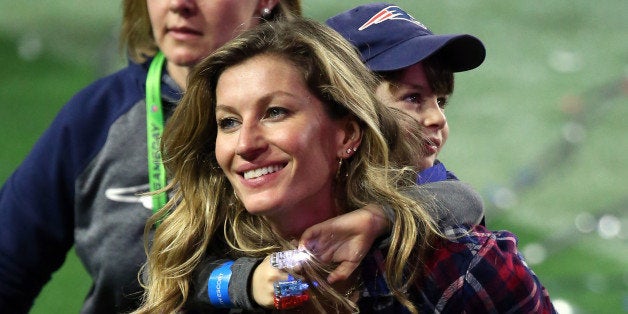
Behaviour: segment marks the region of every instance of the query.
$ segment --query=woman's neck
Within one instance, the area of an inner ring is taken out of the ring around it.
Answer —
[[[308,228],[314,225],[335,217],[341,214],[338,208],[333,204],[317,204],[312,208],[305,205],[300,206],[296,209],[287,210],[278,212],[277,215],[266,217],[274,230],[280,235],[286,239],[299,239],[302,233]]]
[[[168,72],[171,77],[178,85],[182,91],[185,91],[187,86],[187,77],[190,71],[190,67],[186,66],[181,66],[168,61],[167,64],[167,68]]]

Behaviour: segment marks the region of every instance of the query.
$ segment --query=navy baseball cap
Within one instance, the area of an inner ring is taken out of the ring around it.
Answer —
[[[440,56],[445,64],[454,72],[466,71],[477,67],[484,61],[486,53],[483,43],[476,37],[466,34],[451,34],[435,35],[427,27],[397,6],[392,4],[384,3],[370,3],[353,8],[328,19],[325,23],[338,32],[358,49],[365,64],[373,71],[390,71],[404,68],[415,64],[436,53]]]

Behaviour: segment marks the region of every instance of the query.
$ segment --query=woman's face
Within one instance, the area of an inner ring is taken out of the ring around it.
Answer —
[[[343,143],[347,133],[344,128],[347,124],[347,119],[333,120],[327,114],[323,103],[308,89],[298,68],[288,61],[272,55],[259,55],[224,71],[219,78],[216,89],[216,119],[218,128],[215,154],[219,164],[249,213],[267,217],[275,229],[283,235],[297,237],[308,227],[336,215],[332,185],[338,166],[338,159],[343,153]]]
[[[435,94],[432,90],[426,76],[425,72],[421,63],[417,63],[405,69],[401,74],[398,81],[392,82],[384,82],[379,85],[376,91],[376,95],[378,99],[388,106],[400,109],[416,119],[423,126],[425,134],[430,141],[426,146],[429,155],[423,157],[419,164],[424,168],[432,166],[442,148],[445,144],[448,137],[449,129],[445,113],[445,107],[449,95],[443,95]]]
[[[156,43],[169,61],[181,66],[192,66],[234,37],[259,23],[258,17],[266,1],[248,0],[146,0],[153,33]]]

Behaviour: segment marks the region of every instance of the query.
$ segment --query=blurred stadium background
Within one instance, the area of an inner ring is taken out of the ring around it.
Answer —
[[[562,0],[550,1],[454,0],[428,1],[394,1],[437,33],[471,33],[482,39],[487,47],[487,59],[479,69],[456,75],[456,91],[447,110],[451,129],[450,140],[440,158],[462,179],[470,183],[483,195],[487,210],[487,225],[492,229],[508,229],[520,235],[520,247],[532,268],[541,279],[561,313],[615,313],[628,312],[628,126],[628,0]],[[63,1],[0,1],[0,97],[3,101],[0,128],[0,183],[4,181],[21,161],[64,103],[77,91],[95,79],[119,69],[126,61],[116,45],[120,17],[120,1],[71,0]],[[36,301],[31,313],[77,313],[91,281],[72,251],[63,268],[56,273]],[[321,21],[336,13],[367,1],[304,0],[304,14]]]

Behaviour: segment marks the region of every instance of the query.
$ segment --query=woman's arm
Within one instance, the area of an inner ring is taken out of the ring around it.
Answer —
[[[381,206],[371,204],[364,207],[336,217],[310,227],[303,233],[299,242],[299,248],[304,248],[316,255],[318,259],[325,263],[339,263],[327,278],[330,283],[341,281],[349,277],[375,243],[385,244],[390,231],[390,224],[393,219],[392,212]],[[467,184],[454,180],[447,180],[425,184],[408,191],[408,195],[418,200],[428,198],[436,201],[438,210],[433,213],[441,227],[462,223],[473,225],[480,221],[484,213],[480,196]],[[230,298],[236,308],[252,309],[258,306],[267,307],[272,305],[272,284],[282,272],[271,268],[269,262],[260,263],[260,259],[237,259],[234,264],[237,269],[238,276],[231,277],[229,284]],[[207,287],[211,271],[221,264],[207,260],[198,267],[194,280],[196,288],[193,298],[195,303],[200,304],[204,303],[211,308]],[[254,295],[253,291],[262,293]]]

